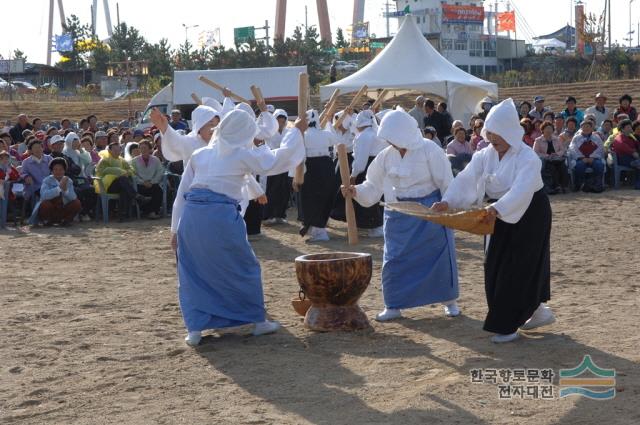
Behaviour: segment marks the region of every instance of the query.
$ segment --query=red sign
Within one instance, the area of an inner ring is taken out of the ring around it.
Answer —
[[[509,12],[503,12],[497,14],[497,31],[516,31],[515,11]]]
[[[443,10],[442,22],[450,24],[473,24],[482,25],[484,21],[484,11],[483,7],[473,6],[465,6],[442,4],[442,12]]]

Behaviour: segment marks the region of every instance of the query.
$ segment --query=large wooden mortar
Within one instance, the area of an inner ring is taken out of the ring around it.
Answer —
[[[295,259],[296,272],[299,284],[305,295],[311,302],[311,306],[306,313],[304,321],[306,328],[317,331],[342,331],[366,329],[371,328],[368,319],[357,303],[369,284],[372,274],[372,259],[370,254],[358,253],[337,252],[328,254],[313,254],[300,256]]]

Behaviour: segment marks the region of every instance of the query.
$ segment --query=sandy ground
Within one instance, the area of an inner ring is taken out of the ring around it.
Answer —
[[[109,225],[78,225],[70,229],[11,229],[0,232],[3,266],[0,302],[0,423],[61,424],[172,424],[176,423],[319,424],[639,424],[640,364],[638,323],[640,319],[640,215],[640,192],[610,191],[600,195],[573,194],[553,198],[554,224],[552,239],[552,302],[559,322],[509,345],[492,345],[481,328],[486,310],[483,287],[481,238],[458,233],[457,238],[463,316],[446,319],[439,305],[407,311],[404,320],[386,324],[373,323],[373,332],[322,334],[307,331],[288,303],[298,288],[292,259],[304,253],[347,250],[344,225],[331,223],[332,242],[316,245],[304,244],[293,225],[265,229],[266,238],[253,244],[263,268],[265,296],[270,315],[283,323],[283,330],[272,336],[250,337],[247,327],[207,337],[199,348],[191,349],[183,343],[184,331],[177,301],[174,259],[168,247],[168,220]],[[496,384],[471,384],[470,369],[493,368],[574,368],[587,353],[600,367],[617,370],[617,397],[607,402],[570,397],[553,400],[500,400]],[[365,240],[355,249],[374,254],[374,277],[360,304],[371,319],[381,307],[380,281],[381,241]]]

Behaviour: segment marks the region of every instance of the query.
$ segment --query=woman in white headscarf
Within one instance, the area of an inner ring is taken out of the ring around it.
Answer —
[[[286,212],[291,195],[291,184],[288,171],[277,175],[269,176],[266,185],[266,194],[268,202],[264,209],[263,218],[270,224],[286,224]],[[274,135],[267,139],[266,142],[270,149],[278,149],[287,132],[288,116],[287,112],[282,109],[276,109],[272,114],[278,122],[278,128]]]
[[[456,302],[459,292],[454,238],[452,231],[440,225],[396,212],[384,210],[384,253],[382,271],[382,289],[385,309],[375,317],[381,322],[401,317],[401,310],[436,303],[442,303],[447,316],[457,316],[460,312]],[[378,204],[383,195],[388,202],[401,201],[414,201],[429,207],[440,199],[453,177],[449,162],[441,147],[423,139],[417,123],[411,115],[400,109],[386,113],[381,122],[377,136],[391,145],[378,154],[368,167],[365,181],[360,184],[346,188],[342,187],[343,194],[350,194],[363,208]]]
[[[489,309],[484,325],[485,330],[496,334],[491,341],[498,343],[512,341],[518,337],[518,329],[531,329],[552,323],[556,320],[551,310],[543,304],[550,299],[550,235],[552,216],[549,201],[543,190],[541,175],[541,161],[533,150],[522,142],[523,130],[519,123],[518,113],[512,99],[507,99],[491,109],[486,118],[482,132],[483,139],[490,141],[490,146],[476,153],[468,165],[452,182],[441,203],[434,205],[434,210],[445,211],[449,208],[468,208],[475,204],[481,206],[486,195],[489,199],[486,220],[496,220],[494,233],[490,237],[486,245],[485,274],[485,290]]]
[[[309,242],[328,241],[329,237],[326,227],[335,198],[336,180],[334,165],[330,156],[330,148],[336,144],[335,134],[328,130],[319,129],[319,113],[315,110],[309,110],[306,115],[309,127],[305,133],[304,142],[306,154],[304,182],[300,190],[300,198],[302,206],[303,220],[303,226],[300,231],[301,237],[309,233],[311,237]]]
[[[264,142],[255,142],[258,129],[254,117],[242,110],[234,110],[227,114],[220,123],[212,140],[207,146],[195,152],[187,164],[178,191],[172,212],[172,246],[176,250],[181,312],[188,332],[186,341],[190,346],[200,343],[202,330],[236,326],[255,323],[254,336],[276,331],[280,325],[266,320],[260,265],[248,241],[245,223],[240,215],[240,206],[246,181],[252,173],[268,176],[293,168],[303,160],[304,152],[302,133],[306,128],[304,118],[296,122],[296,127],[288,131],[279,149],[271,151]]]
[[[376,129],[377,125],[376,118],[371,110],[364,110],[358,114],[355,120],[355,126],[357,130],[357,134],[354,142],[354,159],[351,172],[351,182],[357,185],[365,181],[366,175],[368,168],[377,155],[389,146],[387,142],[382,138],[378,137]],[[356,215],[356,220],[358,228],[367,229],[370,237],[383,237],[383,209],[380,205],[376,204],[366,208],[356,203],[355,209]]]

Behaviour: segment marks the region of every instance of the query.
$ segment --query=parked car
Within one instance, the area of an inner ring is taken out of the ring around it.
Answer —
[[[54,82],[49,82],[40,85],[40,88],[45,89],[54,89],[58,88],[58,85]]]
[[[15,88],[17,93],[20,94],[32,94],[34,93],[38,90],[35,86],[28,82],[24,81],[15,80],[11,82]]]
[[[640,47],[633,47],[632,48],[628,48],[624,51],[628,54],[633,55],[640,55]]]
[[[6,90],[10,90],[8,89],[13,88],[13,86],[5,80],[1,78],[0,79],[0,90],[4,91]]]
[[[343,61],[336,61],[336,68],[338,71],[349,72],[354,72],[358,70],[358,66],[355,64],[349,62]]]

